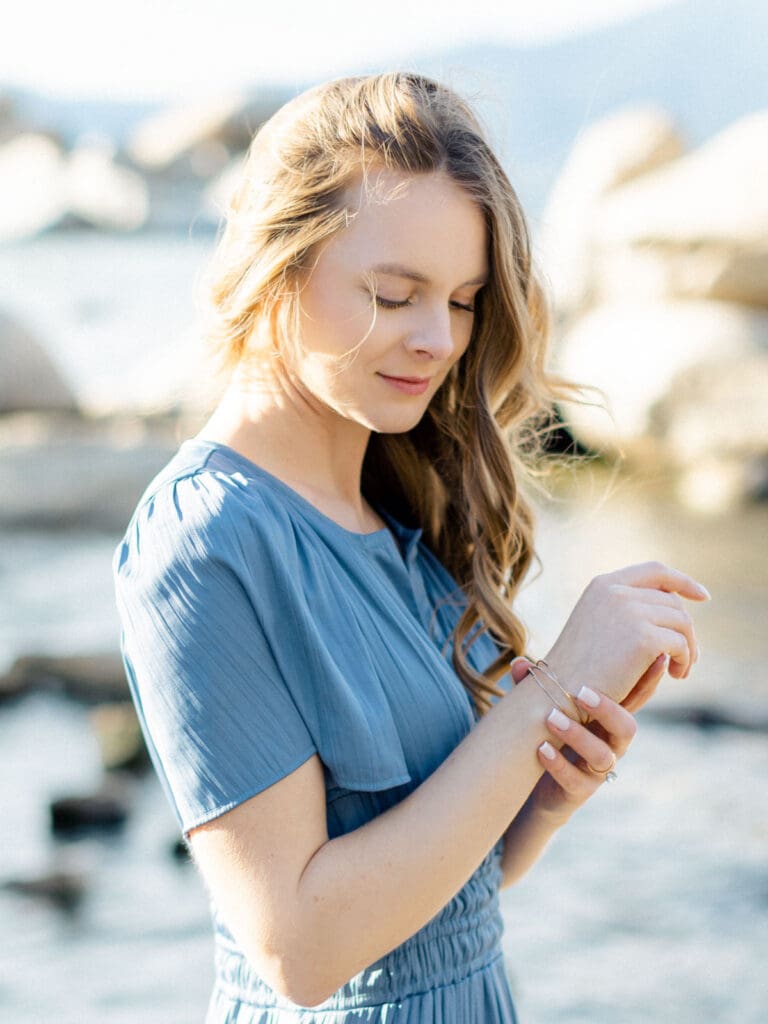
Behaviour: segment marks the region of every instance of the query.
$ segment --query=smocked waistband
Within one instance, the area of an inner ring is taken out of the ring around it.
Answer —
[[[441,986],[454,984],[489,965],[501,955],[501,939],[503,924],[498,902],[500,875],[499,850],[492,853],[459,893],[426,925],[402,944],[363,970],[315,1009],[337,1010],[395,1002]],[[295,1009],[295,1005],[278,994],[257,975],[229,936],[219,931],[216,935],[216,969],[218,989],[227,996],[253,1006]]]

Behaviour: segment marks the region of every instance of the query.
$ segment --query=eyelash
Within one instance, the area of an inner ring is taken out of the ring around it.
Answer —
[[[374,297],[376,302],[380,307],[387,309],[398,309],[410,305],[410,300],[398,301],[388,300],[378,295]],[[475,307],[459,303],[453,303],[454,307],[470,313],[475,313]]]

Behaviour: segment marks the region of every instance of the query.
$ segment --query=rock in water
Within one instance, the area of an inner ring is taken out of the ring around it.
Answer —
[[[173,859],[179,863],[186,863],[190,862],[192,858],[190,848],[183,835],[172,842],[169,849],[170,854]]]
[[[122,660],[118,652],[77,656],[28,656],[17,658],[6,675],[0,678],[0,699],[20,696],[28,692],[39,690],[63,691],[69,696],[91,703],[123,699],[129,694]]]
[[[23,410],[72,411],[77,407],[72,389],[43,347],[31,334],[16,321],[0,311],[0,415]]]
[[[138,125],[126,142],[126,154],[136,166],[150,172],[196,173],[206,177],[216,174],[223,168],[233,153],[247,148],[257,128],[291,96],[289,92],[279,88],[261,88],[253,94],[237,90],[165,109],[150,116]]]
[[[595,287],[597,296],[606,300],[624,297],[645,298],[683,297],[719,299],[766,307],[768,303],[768,192],[764,184],[768,177],[768,111],[760,111],[740,119],[693,152],[636,179],[605,196],[594,213]]]
[[[86,892],[86,884],[83,876],[72,872],[58,871],[35,878],[10,879],[3,882],[0,886],[4,890],[45,901],[66,912],[72,912],[79,907]]]
[[[130,700],[102,705],[92,710],[89,717],[99,744],[103,766],[109,771],[121,770],[140,774],[149,766],[150,762],[134,707]]]
[[[593,225],[597,209],[603,200],[615,190],[653,169],[667,164],[683,153],[683,143],[673,121],[664,111],[654,107],[634,107],[621,110],[590,125],[579,135],[553,188],[543,215],[539,245],[541,260],[554,296],[556,309],[562,315],[567,315],[584,306],[592,287]]]
[[[65,154],[61,146],[51,138],[41,133],[22,133],[0,145],[0,242],[13,242],[36,234],[58,223],[66,213],[67,204],[64,181]]]
[[[67,205],[71,213],[86,223],[105,230],[132,231],[143,227],[147,222],[149,214],[149,191],[142,176],[130,168],[119,166],[115,161],[115,147],[110,141],[93,141],[80,145],[71,152],[64,168],[64,183]]]
[[[89,795],[68,796],[53,800],[50,805],[51,827],[54,834],[69,835],[97,831],[112,831],[122,828],[127,819],[129,811],[128,802],[122,793],[109,789]]]
[[[679,384],[701,366],[737,364],[768,350],[768,313],[728,303],[700,301],[613,303],[598,307],[576,322],[559,342],[555,368],[567,376],[601,389],[606,396],[611,415],[601,408],[571,404],[564,410],[567,423],[579,440],[592,448],[608,453],[641,453],[645,444],[672,459],[667,449],[673,430],[679,438],[683,427],[675,411],[680,395]],[[675,454],[681,467],[686,464],[685,451],[700,455],[702,444],[711,450],[715,435],[708,429],[705,437],[675,443]],[[700,423],[711,417],[713,392],[697,391]],[[757,425],[740,419],[745,449]]]
[[[144,429],[136,418],[97,418],[29,413],[0,419],[0,494],[5,495],[0,505],[0,527],[13,527],[59,529],[73,526],[115,530],[124,529],[139,497],[151,479],[168,460],[178,445],[170,430],[152,433]]]

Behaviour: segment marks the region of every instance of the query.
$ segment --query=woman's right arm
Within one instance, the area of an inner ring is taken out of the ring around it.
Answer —
[[[460,890],[520,810],[543,772],[536,754],[540,742],[553,739],[544,722],[553,704],[529,675],[485,715],[436,771],[401,802],[357,830],[330,840],[327,833],[323,768],[316,754],[276,784],[189,834],[193,854],[218,908],[255,970],[276,990],[300,1005],[314,1005],[326,999],[351,977],[417,932]],[[696,644],[692,623],[678,595],[700,601],[708,595],[691,578],[659,564],[649,562],[597,578],[587,587],[547,659],[571,691],[583,682],[621,701],[661,651],[670,655],[670,674],[685,675],[695,659]]]

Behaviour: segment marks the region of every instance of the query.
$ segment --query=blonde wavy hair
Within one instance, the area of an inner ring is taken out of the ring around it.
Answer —
[[[257,336],[268,339],[270,359],[296,346],[300,277],[317,245],[343,229],[355,212],[348,208],[347,187],[360,172],[377,166],[411,175],[442,172],[463,188],[483,211],[489,233],[490,281],[476,296],[474,326],[468,349],[452,368],[418,425],[403,434],[371,434],[363,466],[362,490],[368,500],[382,505],[403,522],[422,527],[424,540],[458,582],[461,613],[453,634],[452,661],[480,716],[489,709],[511,657],[525,652],[528,633],[513,609],[513,601],[534,557],[532,510],[521,489],[541,448],[556,401],[569,399],[576,388],[544,370],[550,321],[545,295],[532,264],[529,232],[518,198],[469,105],[447,86],[412,72],[341,78],[306,91],[282,107],[254,136],[206,277],[208,302],[205,338],[217,373],[221,378],[266,356]],[[487,632],[499,647],[498,657],[480,674],[468,663],[467,650],[481,632]]]

